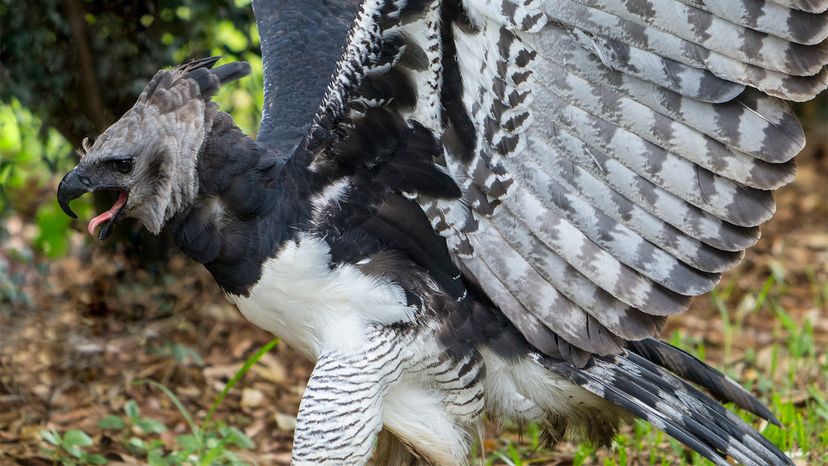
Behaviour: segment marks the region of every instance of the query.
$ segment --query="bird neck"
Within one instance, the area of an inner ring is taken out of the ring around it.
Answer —
[[[307,228],[310,209],[307,192],[306,164],[261,146],[236,127],[229,115],[218,112],[213,122],[212,129],[203,145],[198,162],[199,192],[191,206],[173,219],[171,225],[178,246],[191,258],[205,265],[225,292],[243,295],[260,279],[264,262],[278,252],[280,246]]]

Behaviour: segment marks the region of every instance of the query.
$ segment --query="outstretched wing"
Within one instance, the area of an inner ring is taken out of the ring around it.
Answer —
[[[322,105],[306,142],[316,153],[316,167],[378,164],[401,144],[394,118],[428,131],[443,146],[431,154],[463,190],[460,199],[438,198],[408,186],[470,281],[476,283],[538,350],[558,354],[561,340],[587,352],[605,355],[621,351],[624,342],[656,335],[665,317],[686,310],[692,297],[711,290],[724,270],[734,267],[759,237],[758,227],[775,211],[771,192],[794,178],[793,158],[806,143],[798,121],[782,99],[806,100],[826,87],[828,2],[648,0],[640,3],[617,0],[497,0],[437,1],[367,0],[362,3]]]
[[[708,292],[759,238],[759,226],[775,212],[771,191],[794,179],[793,158],[806,143],[799,123],[783,99],[807,100],[828,86],[828,0],[362,0],[321,105],[293,160],[310,168],[313,222],[332,243],[333,257],[378,246],[374,239],[404,250],[459,302],[465,298],[461,275],[475,294],[481,290],[536,349],[550,357],[543,364],[561,363],[556,373],[652,422],[721,465],[717,450],[752,461],[741,449],[753,444],[770,465],[785,460],[769,443],[717,405],[707,410],[690,386],[657,367],[653,362],[767,418],[773,417],[727,379],[689,356],[648,339],[657,335],[666,317],[686,310],[692,297]]]
[[[343,43],[357,8],[358,0],[253,0],[253,7],[260,35],[265,79],[264,86],[264,110],[257,140],[264,144],[289,154],[306,134],[330,80]]]
[[[559,354],[562,341],[588,353],[604,355],[620,352],[626,341],[655,336],[665,317],[686,310],[692,297],[708,292],[760,237],[758,227],[775,212],[771,191],[794,179],[793,158],[805,144],[801,126],[782,98],[805,101],[826,87],[828,54],[828,1],[654,0],[635,2],[616,0],[456,0],[434,1],[366,0],[361,3],[333,77],[303,146],[314,153],[313,170],[330,180],[397,160],[392,191],[403,191],[419,203],[468,279],[481,288],[534,346],[548,354]],[[457,198],[449,186],[422,186],[429,172],[437,185],[446,181],[412,157],[394,158],[415,144],[435,163],[441,165],[463,192]]]
[[[711,290],[724,271],[738,264],[744,250],[759,239],[759,225],[770,218],[775,210],[771,191],[794,179],[793,158],[805,144],[796,116],[779,97],[805,101],[826,86],[826,14],[812,14],[769,2],[650,0],[642,3],[611,0],[465,1],[468,26],[456,23],[453,30],[463,89],[463,107],[474,122],[474,146],[468,155],[451,151],[446,158],[465,190],[475,222],[452,220],[462,205],[434,202],[427,208],[462,260],[463,265],[532,343],[542,349],[556,345],[555,335],[590,353],[617,353],[626,340],[655,335],[664,317],[686,310],[692,297]]]

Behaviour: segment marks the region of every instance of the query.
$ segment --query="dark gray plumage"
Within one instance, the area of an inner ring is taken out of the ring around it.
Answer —
[[[320,105],[340,54],[341,48],[358,6],[358,0],[315,0],[275,1],[255,0],[253,6],[262,43],[262,58],[265,71],[264,96],[264,111],[257,140],[286,154],[292,151],[306,134]]]

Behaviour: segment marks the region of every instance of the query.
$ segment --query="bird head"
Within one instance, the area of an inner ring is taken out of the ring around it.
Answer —
[[[147,85],[133,107],[91,144],[84,140],[80,163],[63,177],[59,185],[57,195],[60,206],[70,217],[77,218],[69,206],[69,202],[85,193],[104,190],[118,192],[118,199],[110,209],[92,219],[87,226],[92,236],[100,225],[99,239],[105,239],[111,232],[114,225],[126,217],[137,218],[152,234],[158,234],[169,219],[190,204],[198,193],[197,163],[199,154],[209,133],[217,107],[209,99],[221,85],[249,74],[250,68],[246,62],[236,62],[212,69],[219,56],[185,63],[173,70],[160,70]]]

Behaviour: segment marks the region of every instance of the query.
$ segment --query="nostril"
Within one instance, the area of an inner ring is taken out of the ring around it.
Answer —
[[[86,186],[89,186],[91,182],[90,179],[85,176],[81,175],[79,175],[78,178],[81,183]]]

